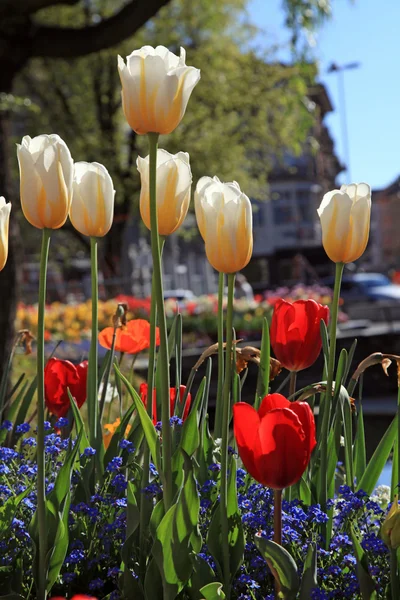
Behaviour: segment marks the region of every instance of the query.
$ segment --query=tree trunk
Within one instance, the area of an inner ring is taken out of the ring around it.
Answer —
[[[17,201],[11,185],[10,176],[10,127],[9,110],[0,110],[0,195],[4,196],[7,202],[11,201],[13,206],[10,219],[9,250],[8,259],[5,267],[0,274],[0,377],[1,377],[10,354],[14,337],[14,332],[17,302],[18,273],[16,268],[17,262],[18,235],[17,210]],[[11,93],[13,77],[9,70],[3,70],[0,60],[0,93]]]

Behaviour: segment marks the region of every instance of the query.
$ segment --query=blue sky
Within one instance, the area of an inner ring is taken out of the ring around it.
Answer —
[[[320,79],[326,86],[335,110],[326,120],[335,141],[337,151],[341,159],[345,160],[341,128],[337,74],[326,74],[327,68],[332,62],[344,64],[356,61],[361,63],[359,69],[345,72],[345,98],[348,129],[351,178],[355,182],[366,181],[374,188],[384,187],[400,175],[400,36],[399,32],[400,14],[400,0],[332,0],[333,18],[319,31],[314,52],[320,66]],[[281,55],[285,56],[289,35],[284,26],[284,13],[281,0],[250,0],[249,7],[250,19],[265,31],[265,35],[259,35],[258,42],[261,46],[276,43],[283,44]]]

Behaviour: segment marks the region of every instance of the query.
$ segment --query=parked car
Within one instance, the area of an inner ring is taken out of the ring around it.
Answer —
[[[387,276],[379,273],[357,273],[353,274],[345,274],[342,279],[341,296],[345,303],[368,302],[374,302],[384,300],[396,302],[400,302],[400,285],[393,284]],[[328,277],[321,282],[330,287],[334,286],[334,277]]]

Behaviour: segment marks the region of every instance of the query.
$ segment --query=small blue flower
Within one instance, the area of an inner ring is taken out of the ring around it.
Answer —
[[[69,421],[68,419],[64,417],[61,417],[56,421],[55,426],[56,428],[60,429],[69,425]]]
[[[84,453],[83,453],[86,457],[90,457],[95,455],[96,454],[96,450],[93,448],[89,446],[90,447],[85,448]]]
[[[10,431],[13,429],[13,425],[11,421],[7,420],[4,420],[0,427],[0,429],[4,429],[8,431]]]
[[[15,432],[17,434],[22,434],[27,433],[30,429],[30,424],[28,423],[22,423],[16,427]]]
[[[114,457],[108,464],[106,468],[108,472],[116,472],[121,468],[123,463],[123,459],[120,457]]]
[[[119,447],[128,451],[128,453],[133,453],[135,450],[134,444],[133,443],[129,441],[124,439],[119,442]]]

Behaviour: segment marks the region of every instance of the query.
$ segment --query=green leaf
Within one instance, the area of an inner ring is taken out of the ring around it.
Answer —
[[[28,386],[28,382],[26,381],[20,390],[17,396],[11,404],[6,415],[6,419],[13,423],[14,422],[14,418],[19,406]],[[3,444],[7,436],[8,432],[5,428],[0,431],[0,444]]]
[[[354,465],[355,475],[357,483],[360,481],[366,469],[366,454],[365,435],[364,426],[363,409],[361,401],[358,406],[357,426],[354,444]]]
[[[300,499],[303,502],[307,505],[311,505],[312,503],[312,496],[310,488],[308,484],[303,475],[299,481]]]
[[[284,595],[285,600],[295,600],[299,587],[299,578],[297,572],[297,566],[291,555],[280,545],[261,536],[261,534],[255,534],[255,543],[258,549],[270,567],[275,578],[277,578],[280,588]]]
[[[202,593],[204,600],[222,600],[226,598],[226,597],[223,591],[223,587],[221,583],[217,582],[213,582],[208,584],[200,589],[201,594]]]
[[[119,446],[120,441],[124,439],[125,433],[130,420],[133,413],[136,407],[134,403],[128,408],[119,425],[114,433],[111,437],[109,445],[105,453],[104,458],[104,469],[113,458],[121,453],[121,450]]]
[[[357,575],[360,587],[362,600],[374,600],[377,598],[376,591],[376,583],[370,575],[366,555],[352,526],[350,530],[355,555],[357,562]]]
[[[343,378],[343,385],[346,385],[346,380],[347,380],[351,365],[353,361],[354,356],[357,345],[357,339],[354,339],[354,340],[348,353],[348,357],[346,366]]]
[[[342,386],[340,391],[339,400],[342,410],[344,433],[344,443],[346,483],[354,492],[354,482],[353,459],[352,421],[352,417],[350,400],[346,389]]]
[[[186,590],[192,600],[199,600],[205,597],[201,592],[201,588],[210,583],[215,582],[215,574],[213,570],[205,560],[197,554],[192,554],[191,558],[193,566],[193,572]]]
[[[230,575],[232,580],[243,559],[244,547],[245,543],[241,516],[238,507],[236,481],[236,463],[232,459],[228,483],[227,505],[228,525],[228,539],[229,553]],[[221,528],[221,505],[218,504],[212,518],[208,533],[207,541],[207,545],[217,565],[219,571],[219,575],[222,576],[222,567],[223,561],[222,546],[223,544]]]
[[[306,559],[304,565],[301,584],[300,591],[299,600],[310,600],[311,596],[312,589],[318,587],[317,576],[317,548],[314,542],[309,545],[307,552]]]
[[[326,369],[329,362],[329,336],[326,323],[323,319],[321,319],[320,324],[320,332],[321,336],[323,353],[325,362]]]
[[[68,521],[69,517],[70,499],[70,492],[68,491],[63,507],[62,511],[58,516],[59,516],[56,536],[54,540],[53,549],[49,562],[49,569],[47,579],[47,591],[50,592],[59,575],[60,572],[67,554],[69,543],[69,525]]]
[[[114,366],[114,367],[117,378],[121,380],[125,385],[136,407],[141,423],[147,443],[155,465],[158,471],[161,472],[160,463],[160,453],[157,447],[157,439],[158,437],[152,421],[147,413],[142,401],[138,394],[124,375],[122,374],[117,365]]]
[[[75,423],[76,431],[81,433],[80,441],[79,446],[79,452],[82,454],[86,448],[90,446],[84,422],[82,416],[73,396],[71,394],[68,388],[68,394],[73,415]]]
[[[0,535],[3,536],[10,526],[19,505],[29,494],[32,490],[32,486],[30,486],[18,495],[9,497],[0,508]]]
[[[184,452],[185,483],[176,501],[166,513],[157,528],[152,552],[162,577],[163,585],[163,598],[167,600],[175,598],[190,578],[193,568],[190,553],[192,549],[192,541],[197,540],[198,532],[198,516],[200,503],[190,458]]]
[[[124,544],[121,552],[125,567],[125,569],[129,570],[132,553],[134,534],[138,527],[140,522],[140,512],[136,502],[135,487],[132,482],[128,481],[127,494],[127,509],[126,513],[127,515],[126,536]]]
[[[146,600],[154,600],[164,598],[163,594],[163,590],[162,579],[156,562],[154,558],[149,561],[146,571],[144,587]]]
[[[28,411],[32,403],[34,395],[36,391],[37,383],[37,378],[35,377],[29,386],[25,394],[21,405],[14,423],[13,434],[13,439],[12,444],[14,443],[15,435],[16,428],[21,424],[25,422]]]
[[[255,408],[258,409],[262,399],[268,394],[269,388],[270,366],[270,345],[269,326],[267,318],[264,316],[263,323],[262,332],[260,360],[255,403]]]
[[[397,422],[398,416],[396,415],[382,438],[369,462],[363,475],[357,483],[357,490],[362,489],[369,495],[371,495],[376,485],[380,475],[387,461],[396,439],[397,439]]]

